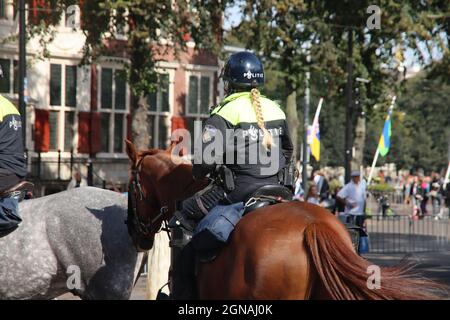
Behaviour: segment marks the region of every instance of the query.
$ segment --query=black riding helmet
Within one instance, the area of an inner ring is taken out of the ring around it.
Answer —
[[[264,83],[264,70],[261,61],[252,53],[244,51],[236,53],[230,56],[222,71],[223,80],[233,89],[250,89],[262,86]]]

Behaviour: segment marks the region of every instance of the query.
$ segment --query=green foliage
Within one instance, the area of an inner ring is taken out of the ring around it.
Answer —
[[[156,64],[166,52],[176,54],[186,49],[187,35],[196,42],[196,49],[219,53],[222,43],[222,19],[224,10],[234,3],[241,3],[243,22],[228,35],[227,41],[232,44],[242,44],[261,53],[264,58],[268,77],[264,93],[284,104],[288,95],[296,90],[298,98],[297,109],[303,109],[306,70],[311,72],[311,120],[320,97],[326,97],[320,120],[322,148],[320,165],[341,166],[345,160],[343,155],[346,110],[345,89],[347,78],[347,42],[349,30],[354,34],[353,57],[354,77],[370,78],[371,83],[360,86],[358,113],[365,112],[367,119],[366,146],[364,155],[365,165],[370,164],[377,145],[389,101],[388,94],[394,93],[399,96],[397,108],[393,116],[392,147],[386,158],[380,158],[379,163],[394,162],[401,168],[421,167],[427,170],[437,169],[445,163],[449,136],[449,108],[448,104],[450,75],[449,34],[450,1],[392,0],[380,0],[375,3],[382,9],[381,30],[368,30],[365,25],[369,15],[365,9],[374,2],[369,0],[318,1],[300,0],[268,1],[264,0],[235,1],[231,0],[101,0],[82,2],[82,29],[87,38],[84,50],[84,62],[89,63],[102,55],[124,58],[129,82],[135,96],[141,96],[156,88],[157,83]],[[58,23],[62,12],[68,5],[80,2],[73,0],[47,0],[49,10],[40,12],[27,28],[29,36],[40,36],[44,55],[48,54],[46,47],[54,35],[54,25]],[[423,64],[434,49],[442,53],[442,59],[431,64],[426,76],[400,83],[401,75],[397,70],[399,63],[394,51],[412,49]],[[106,39],[114,39],[117,27],[125,30],[125,41],[113,47]],[[162,35],[172,46],[160,45]],[[302,135],[305,129],[300,125],[297,131]],[[306,59],[309,50],[310,60]]]
[[[438,79],[429,80],[427,73],[423,72],[414,78],[407,80],[402,91],[399,96],[392,120],[391,150],[385,158],[380,157],[378,161],[379,166],[385,163],[396,163],[398,169],[410,169],[415,170],[422,168],[427,172],[438,171],[446,167],[448,150],[450,138],[450,108],[447,100],[450,95],[450,85]],[[372,161],[383,125],[386,108],[382,109],[369,120],[367,133],[365,159],[366,165]]]
[[[344,141],[346,108],[345,89],[347,81],[347,47],[349,30],[353,35],[353,76],[371,79],[370,83],[360,85],[354,81],[354,90],[357,86],[359,105],[353,111],[358,114],[364,113],[367,120],[367,136],[364,157],[366,166],[372,161],[390,100],[389,94],[400,94],[402,88],[406,94],[397,101],[404,105],[403,99],[411,96],[412,91],[421,95],[419,88],[403,88],[402,76],[398,69],[406,48],[412,49],[416,57],[424,64],[434,49],[444,55],[441,62],[432,64],[431,78],[441,77],[444,82],[450,79],[448,40],[449,32],[448,16],[450,12],[450,1],[382,0],[375,2],[367,0],[320,1],[295,0],[281,1],[250,0],[242,2],[243,22],[227,36],[231,43],[242,43],[260,53],[280,71],[279,76],[284,75],[283,79],[277,78],[280,83],[274,93],[284,92],[287,96],[291,89],[297,90],[298,98],[303,96],[305,85],[305,74],[308,69],[311,73],[311,120],[320,96],[326,97],[320,119],[321,141],[321,166],[342,166],[344,162]],[[419,165],[430,170],[440,165],[446,154],[444,141],[449,136],[442,133],[442,128],[448,127],[442,117],[432,124],[427,122],[419,124],[418,119],[434,120],[429,116],[400,107],[394,115],[391,151],[386,158],[380,159],[381,164],[385,161],[398,163],[400,167],[411,167]],[[369,30],[366,25],[369,14],[366,9],[374,3],[381,8],[381,30]],[[447,111],[445,103],[436,97],[433,107],[440,112]],[[297,106],[301,115],[305,100],[298,99]],[[419,99],[413,102],[414,110],[423,109],[418,103]],[[310,61],[307,60],[307,46],[310,52]],[[443,88],[442,94],[448,94],[447,89]],[[299,128],[299,133],[303,134],[304,128]],[[437,132],[441,129],[441,137]],[[423,99],[428,100],[424,93]]]

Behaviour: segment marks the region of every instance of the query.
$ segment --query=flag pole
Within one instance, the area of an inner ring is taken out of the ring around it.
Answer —
[[[446,187],[449,182],[450,174],[450,161],[449,161],[447,169],[444,180],[443,189],[446,190]]]
[[[379,143],[378,143],[376,151],[369,175],[367,183],[367,186],[369,186],[371,182],[373,175],[376,163],[378,159],[380,151],[379,147]],[[390,107],[389,106],[388,117],[384,120],[386,121],[390,117],[395,104],[396,98],[395,94],[392,99]]]
[[[320,115],[322,104],[324,100],[322,96],[319,101],[318,106],[316,109],[315,115],[313,119],[312,126],[311,124],[308,128],[309,130],[308,134],[307,141],[308,146],[310,146],[312,142],[313,134],[314,136],[315,132],[313,132],[314,126],[318,120],[318,118]]]
[[[379,156],[380,151],[378,145],[377,148],[371,168],[370,173],[368,179],[367,186],[369,186],[371,182],[374,171],[375,166]]]
[[[318,118],[320,114],[323,101],[324,100],[322,96],[319,101],[318,107],[317,107],[314,119],[318,119]]]

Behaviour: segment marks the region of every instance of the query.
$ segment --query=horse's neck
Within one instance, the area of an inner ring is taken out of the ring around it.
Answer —
[[[182,164],[175,167],[172,171],[173,173],[171,177],[172,178],[171,185],[180,187],[177,193],[177,200],[183,200],[201,190],[204,186],[202,181],[198,181],[193,178],[192,171],[192,164]]]
[[[186,199],[205,187],[207,183],[203,180],[194,180],[192,173],[193,168],[191,162],[181,158],[172,159],[169,155],[169,159],[167,154],[160,154],[158,158],[164,163],[164,169],[163,169],[159,180],[161,185],[158,186],[168,190],[169,201],[178,201]]]

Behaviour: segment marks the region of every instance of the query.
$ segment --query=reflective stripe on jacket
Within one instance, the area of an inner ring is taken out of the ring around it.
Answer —
[[[223,102],[213,109],[210,116],[203,125],[203,131],[201,139],[201,148],[196,148],[194,154],[194,162],[193,173],[195,178],[201,178],[212,171],[216,164],[225,164],[237,175],[247,175],[256,178],[264,178],[275,175],[290,162],[293,151],[293,147],[290,137],[285,115],[278,104],[262,96],[259,98],[266,129],[271,133],[274,143],[269,153],[262,145],[263,137],[263,131],[258,126],[255,111],[252,104],[250,92],[239,92],[226,97]],[[213,159],[209,156],[214,148]]]
[[[23,178],[27,173],[26,162],[24,154],[24,150],[22,136],[22,123],[20,114],[16,107],[7,99],[0,94],[0,170],[4,172],[9,172]]]

